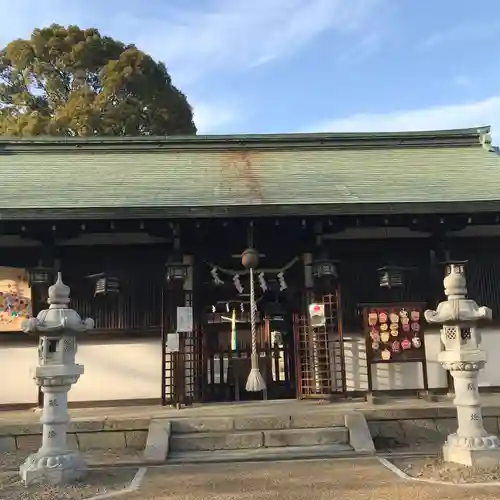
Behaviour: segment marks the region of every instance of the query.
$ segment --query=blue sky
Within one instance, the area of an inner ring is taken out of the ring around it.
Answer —
[[[166,63],[175,84],[186,93],[195,111],[195,117],[200,133],[265,133],[315,131],[368,131],[455,128],[492,124],[495,139],[500,139],[500,68],[496,69],[496,49],[500,43],[500,1],[486,0],[478,3],[462,0],[421,1],[417,0],[151,0],[136,1],[126,0],[27,0],[23,2],[0,0],[0,11],[6,14],[0,34],[1,46],[14,38],[28,36],[33,28],[47,25],[53,22],[99,28],[102,33],[130,42]]]

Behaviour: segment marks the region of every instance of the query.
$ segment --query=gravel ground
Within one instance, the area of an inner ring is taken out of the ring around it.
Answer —
[[[141,460],[143,455],[143,451],[130,449],[111,449],[109,450],[91,450],[82,452],[83,456],[89,465],[114,464],[118,464],[126,462],[135,462]],[[31,453],[18,451],[19,452],[8,452],[0,453],[0,470],[7,468],[18,467],[26,458]]]
[[[126,488],[130,483],[136,473],[136,470],[116,470],[114,471],[90,471],[87,477],[82,482],[67,486],[34,485],[27,488],[22,482],[18,474],[14,473],[0,472],[0,500],[84,500],[96,495]]]
[[[269,462],[238,464],[212,464],[154,467],[149,468],[139,491],[125,495],[117,500],[383,500],[498,500],[500,496],[500,488],[492,487],[476,487],[472,490],[468,488],[402,480],[375,459],[355,459],[351,460],[330,460]]]
[[[464,466],[457,464],[447,463],[443,462],[441,458],[413,458],[411,459],[391,459],[391,462],[410,476],[418,478],[449,482],[457,484],[474,483],[500,482],[500,467],[489,469],[481,469]]]

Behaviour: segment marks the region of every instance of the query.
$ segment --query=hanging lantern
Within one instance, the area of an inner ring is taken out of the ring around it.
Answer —
[[[387,288],[393,288],[400,287],[404,286],[404,274],[408,269],[408,268],[397,266],[385,266],[378,269],[379,277],[379,283],[380,287]]]
[[[166,279],[168,282],[173,281],[183,281],[187,278],[188,272],[188,268],[189,266],[180,262],[170,262],[166,264]]]
[[[53,269],[47,268],[41,266],[37,266],[36,268],[31,269],[28,271],[29,283],[30,286],[38,284],[48,284],[52,282],[52,275]]]
[[[337,270],[335,265],[335,261],[327,258],[318,259],[313,261],[312,268],[313,275],[317,278],[323,278],[328,277],[337,278],[338,276]]]
[[[95,280],[95,289],[94,296],[101,295],[114,294],[118,294],[120,290],[120,283],[118,278],[114,276],[109,276],[104,273],[99,273],[91,275],[87,276],[87,278]]]
[[[269,302],[265,307],[265,312],[268,317],[269,321],[274,322],[281,322],[281,323],[285,321],[286,311],[282,304],[278,302],[272,303],[274,302]]]
[[[97,279],[96,284],[95,291],[95,295],[118,294],[120,290],[119,281],[118,277],[108,276],[104,276]]]

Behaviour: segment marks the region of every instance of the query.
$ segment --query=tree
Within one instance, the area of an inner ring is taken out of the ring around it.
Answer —
[[[11,42],[0,53],[0,135],[21,136],[49,135],[56,136],[123,136],[196,134],[192,110],[184,94],[174,86],[164,64],[156,61],[132,45],[126,45],[111,38],[102,36],[97,29],[83,30],[76,26],[63,27],[55,24],[49,27],[34,30],[29,40],[18,39]]]

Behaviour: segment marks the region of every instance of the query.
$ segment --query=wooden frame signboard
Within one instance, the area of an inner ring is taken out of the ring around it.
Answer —
[[[424,322],[423,313],[423,303],[394,303],[392,304],[363,304],[363,321],[365,336],[368,382],[368,390],[371,395],[373,390],[372,371],[372,365],[377,364],[406,363],[422,363],[423,389],[428,391],[428,381],[426,364],[424,332],[422,327]]]

